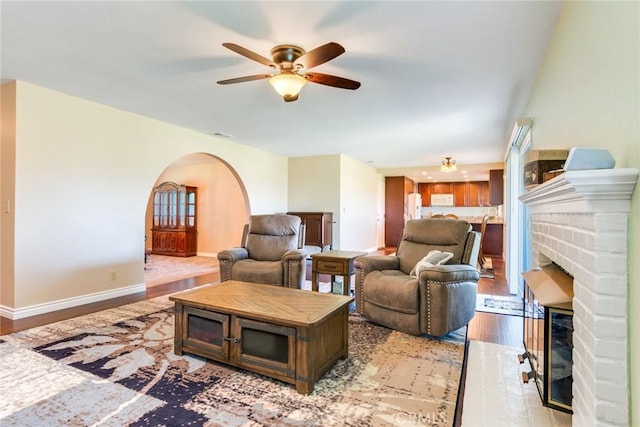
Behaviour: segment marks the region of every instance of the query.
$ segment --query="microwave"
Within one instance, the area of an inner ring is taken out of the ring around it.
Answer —
[[[454,195],[452,194],[432,194],[431,197],[431,206],[454,206]]]

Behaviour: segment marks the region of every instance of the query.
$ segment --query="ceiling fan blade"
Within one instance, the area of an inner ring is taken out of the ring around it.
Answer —
[[[271,60],[263,56],[243,47],[233,43],[223,43],[222,45],[227,48],[239,54],[257,62],[267,66],[277,68],[277,65]]]
[[[308,73],[303,76],[311,82],[344,89],[349,89],[353,90],[357,89],[361,86],[360,82],[344,78],[326,74],[318,73]]]
[[[331,42],[307,52],[295,61],[293,65],[301,65],[307,69],[311,68],[329,61],[345,52],[345,49],[339,43]]]
[[[272,77],[272,75],[266,74],[258,74],[256,75],[246,76],[218,81],[217,83],[222,85],[238,83],[251,81],[264,79]]]

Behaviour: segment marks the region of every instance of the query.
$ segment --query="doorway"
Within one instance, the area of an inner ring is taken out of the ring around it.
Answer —
[[[159,175],[150,191],[145,218],[146,251],[153,249],[153,188],[166,181],[197,187],[197,257],[188,257],[180,264],[187,276],[192,269],[194,275],[204,270],[200,264],[206,264],[208,259],[217,266],[217,253],[221,250],[238,245],[242,237],[242,230],[250,214],[250,208],[245,187],[235,170],[220,158],[204,153],[192,153],[176,159]],[[177,257],[165,257],[152,252],[148,259],[154,261],[154,265],[159,269],[158,260],[163,259],[175,263],[180,260],[170,260]],[[154,283],[158,282],[157,274],[148,274],[150,265],[145,264],[145,284],[148,279]]]

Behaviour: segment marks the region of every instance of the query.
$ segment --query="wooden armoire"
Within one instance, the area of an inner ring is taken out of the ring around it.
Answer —
[[[153,214],[152,237],[152,254],[188,257],[197,255],[197,187],[181,185],[171,182],[165,182],[153,189]]]

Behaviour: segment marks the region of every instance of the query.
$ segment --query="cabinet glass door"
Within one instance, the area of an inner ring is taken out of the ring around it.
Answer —
[[[196,223],[196,195],[195,191],[187,191],[186,210],[186,225],[189,227],[195,227]]]

